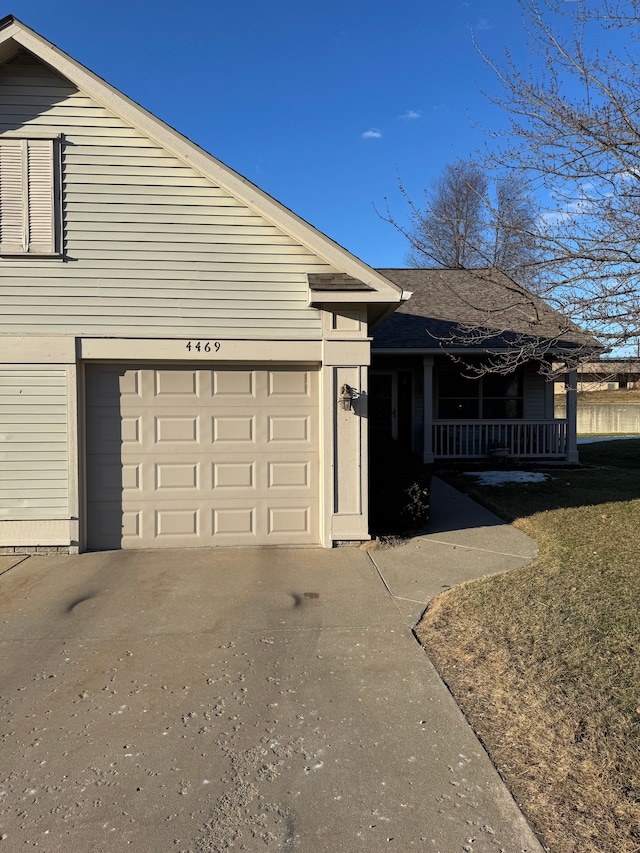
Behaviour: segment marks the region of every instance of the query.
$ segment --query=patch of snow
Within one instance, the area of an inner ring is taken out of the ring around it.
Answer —
[[[486,471],[482,472],[465,472],[465,476],[476,477],[480,485],[494,485],[498,486],[508,483],[533,483],[542,482],[547,479],[547,475],[540,472],[510,471]]]

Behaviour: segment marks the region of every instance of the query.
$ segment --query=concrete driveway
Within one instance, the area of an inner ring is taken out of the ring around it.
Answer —
[[[0,760],[0,853],[35,848],[51,853],[192,851],[291,849],[352,853],[383,850],[493,853],[541,850],[466,722],[414,638],[365,550],[223,550],[103,553],[71,557],[31,557],[0,576],[0,625],[2,734]]]

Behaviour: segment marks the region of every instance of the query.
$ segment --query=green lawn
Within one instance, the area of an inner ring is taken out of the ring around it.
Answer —
[[[544,845],[553,853],[639,853],[640,836],[640,440],[595,443],[581,447],[581,459],[591,467],[551,472],[546,483],[480,487],[459,473],[446,478],[538,541],[540,556],[524,569],[470,583],[446,592],[432,603],[416,632],[494,760]]]

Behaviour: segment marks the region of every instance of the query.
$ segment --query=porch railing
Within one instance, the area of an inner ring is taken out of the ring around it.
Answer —
[[[567,421],[563,419],[541,421],[505,420],[492,421],[478,420],[455,420],[451,421],[437,420],[433,422],[433,450],[435,458],[483,458],[502,455],[520,458],[562,458],[566,456],[567,440]]]

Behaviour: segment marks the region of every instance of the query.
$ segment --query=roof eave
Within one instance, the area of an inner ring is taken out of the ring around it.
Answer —
[[[491,346],[487,347],[471,346],[465,346],[450,347],[446,346],[426,347],[377,347],[374,342],[372,346],[372,354],[393,355],[411,354],[416,355],[450,355],[489,354],[505,354],[519,351],[519,346]],[[557,348],[549,349],[544,352],[545,357],[558,357],[570,350],[580,349],[581,343]]]

